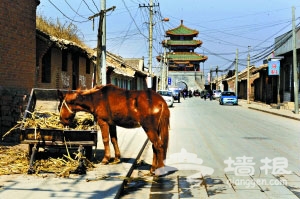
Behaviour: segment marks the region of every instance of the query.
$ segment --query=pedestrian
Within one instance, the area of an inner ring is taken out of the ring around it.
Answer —
[[[213,94],[212,90],[210,88],[209,90],[210,100],[212,100]]]

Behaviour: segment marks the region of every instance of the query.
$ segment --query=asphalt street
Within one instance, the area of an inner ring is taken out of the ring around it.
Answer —
[[[130,198],[222,198],[283,198],[294,199],[300,197],[299,157],[298,153],[300,149],[299,138],[299,122],[297,118],[285,117],[294,114],[289,110],[280,110],[258,103],[249,104],[245,101],[241,101],[239,106],[220,106],[217,101],[205,101],[198,98],[189,98],[171,108],[171,119],[170,142],[166,164],[172,172],[168,175],[160,178],[150,178],[146,176],[146,170],[151,160],[148,155],[151,151],[151,146],[147,147],[141,158],[143,163],[134,170],[132,177],[144,178],[144,181],[132,182],[128,184],[122,197],[123,199]]]

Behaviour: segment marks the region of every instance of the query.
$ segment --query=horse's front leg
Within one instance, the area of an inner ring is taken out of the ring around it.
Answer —
[[[108,164],[110,159],[110,155],[109,138],[109,126],[106,122],[100,121],[98,121],[99,126],[100,126],[102,137],[102,139],[104,147],[104,156],[101,162],[103,164]]]
[[[111,143],[112,143],[114,148],[115,154],[114,162],[112,163],[119,163],[120,161],[120,152],[118,144],[117,135],[116,125],[109,125],[109,131],[111,139]]]

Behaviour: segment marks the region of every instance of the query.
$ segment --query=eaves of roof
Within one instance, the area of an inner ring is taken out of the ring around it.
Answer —
[[[208,59],[208,57],[203,55],[192,52],[172,52],[167,54],[167,58],[170,60],[177,61],[204,61]]]
[[[180,26],[176,27],[178,28],[171,29],[167,31],[166,30],[166,34],[169,36],[172,35],[176,35],[189,36],[193,35],[195,36],[199,34],[199,31],[191,29],[183,25],[183,22],[181,22]]]
[[[203,42],[199,40],[167,40],[167,42],[164,42],[163,40],[163,45],[172,46],[198,46],[202,45]]]
[[[38,29],[36,29],[36,33],[37,37],[38,37],[44,40],[48,40],[53,43],[53,44],[59,48],[64,49],[70,48],[74,48],[80,51],[81,53],[86,54],[89,58],[93,57],[93,50],[89,48],[86,46],[82,46],[72,41],[71,41],[64,39],[63,39],[53,36]]]

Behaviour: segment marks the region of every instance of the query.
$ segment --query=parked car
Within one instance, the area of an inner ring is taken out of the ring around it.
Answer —
[[[235,93],[236,92],[225,91],[223,92],[222,92],[219,99],[219,103],[220,105],[227,104],[238,105],[238,98]]]
[[[221,98],[220,97],[220,96],[222,92],[221,90],[213,90],[213,97],[212,95],[213,99]]]
[[[200,94],[200,92],[197,88],[197,90],[194,90],[193,94],[196,98],[198,96],[199,98]]]
[[[172,91],[164,90],[158,90],[157,93],[161,95],[166,102],[169,107],[172,107],[174,102],[174,99]]]

